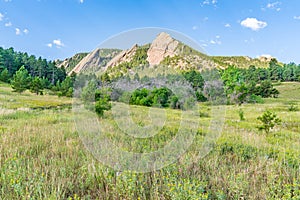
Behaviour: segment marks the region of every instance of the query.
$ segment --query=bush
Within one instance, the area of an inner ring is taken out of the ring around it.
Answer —
[[[297,106],[293,104],[291,104],[288,109],[288,111],[293,112],[295,112],[299,110]]]
[[[100,117],[103,117],[104,115],[104,111],[106,111],[110,110],[112,106],[108,99],[109,98],[102,98],[98,100],[95,104],[95,110],[96,114]]]
[[[259,130],[263,130],[268,134],[270,131],[272,129],[277,125],[281,123],[281,121],[277,116],[276,114],[271,112],[272,111],[268,111],[264,112],[262,116],[258,117],[257,119],[262,122],[262,125],[258,127]]]
[[[85,102],[95,102],[95,93],[97,89],[97,85],[96,81],[93,80],[89,82],[83,89],[81,95],[81,99]]]
[[[239,114],[240,121],[244,121],[245,119],[244,115],[244,111],[241,109],[240,108],[238,112]]]
[[[254,94],[252,94],[251,96],[250,94],[249,101],[247,102],[252,103],[256,104],[254,103],[260,103],[260,104],[264,103],[264,101],[262,97],[260,96],[258,96]]]

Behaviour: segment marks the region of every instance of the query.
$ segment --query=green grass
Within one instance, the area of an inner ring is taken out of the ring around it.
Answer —
[[[49,95],[46,90],[46,94],[41,96],[35,95],[34,95],[28,91],[25,92],[20,94],[18,93],[12,93],[12,91],[11,87],[7,84],[0,83],[0,89],[1,93],[0,98],[0,105],[2,108],[13,109],[38,109],[36,108],[47,109],[57,107],[61,107],[65,106],[70,105],[72,104],[72,100],[68,98],[64,97],[58,97],[53,95]]]
[[[281,92],[278,99],[266,99],[264,104],[250,104],[239,106],[226,106],[225,123],[220,137],[216,142],[212,151],[204,159],[197,159],[204,139],[209,133],[210,120],[214,117],[212,113],[212,107],[200,103],[199,120],[200,126],[193,143],[189,150],[173,164],[155,172],[147,173],[134,173],[126,171],[118,173],[97,161],[84,146],[74,126],[74,115],[70,109],[56,109],[57,106],[68,105],[73,100],[49,95],[37,96],[27,92],[20,94],[13,93],[8,85],[0,84],[0,199],[294,199],[300,199],[300,124],[299,111],[287,111],[291,103],[300,107],[300,83],[283,83],[275,87]],[[176,135],[180,120],[180,112],[176,110],[166,109],[166,123],[163,129],[153,138],[135,140],[119,130],[111,112],[105,113],[105,118],[100,120],[104,126],[105,136],[124,149],[137,152],[149,152],[163,146]],[[267,135],[257,129],[259,122],[257,118],[267,109],[276,112],[283,122]],[[152,123],[147,113],[150,108],[135,106],[131,106],[132,120],[136,123],[143,126]],[[240,122],[239,113],[240,109],[244,110],[245,120]]]

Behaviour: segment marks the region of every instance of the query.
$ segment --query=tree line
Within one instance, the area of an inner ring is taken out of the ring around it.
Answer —
[[[182,79],[188,82],[194,91],[195,99],[200,102],[205,102],[224,94],[227,101],[221,103],[233,104],[252,103],[262,102],[262,99],[270,97],[276,98],[280,93],[273,86],[273,82],[300,81],[300,66],[294,63],[284,64],[280,64],[276,59],[272,59],[267,68],[263,68],[254,66],[249,66],[249,68],[238,68],[234,66],[230,66],[222,70],[208,70],[200,72],[195,70],[185,71],[177,74],[167,75],[158,75],[158,77],[165,77],[169,83]],[[110,77],[108,73],[104,73],[100,78],[92,75],[87,79],[88,75],[75,75],[67,76],[65,69],[56,67],[54,61],[48,61],[40,57],[30,56],[27,53],[17,52],[12,48],[4,49],[0,47],[0,81],[10,83],[15,92],[22,92],[28,89],[32,92],[38,94],[42,94],[44,89],[48,89],[60,96],[66,96],[70,97],[73,95],[75,79],[79,88],[85,86],[85,80],[95,79],[95,87],[100,87],[107,86],[121,78]],[[154,86],[151,88],[140,88],[133,91],[128,91],[120,89],[116,92],[115,88],[111,88],[112,91],[106,98],[116,101],[124,101],[125,98],[128,103],[135,105],[153,106],[179,108],[183,107],[183,102],[166,87],[160,87]],[[150,82],[155,82],[155,79],[145,76],[141,78],[136,73],[131,79],[128,74],[121,77],[130,80],[141,83]],[[135,57],[130,65],[133,68],[145,59],[145,50],[141,48],[139,52]],[[204,78],[209,74],[217,73],[220,80],[209,81]],[[108,97],[113,94],[113,98]]]
[[[48,61],[39,56],[38,58],[33,55],[28,55],[27,53],[17,52],[12,48],[6,49],[0,48],[0,81],[8,83],[11,83],[12,87],[15,91],[20,93],[28,89],[33,92],[37,94],[42,94],[44,89],[48,89],[52,90],[56,94],[63,96],[72,96],[73,90],[73,84],[75,79],[75,75],[68,77],[64,68],[58,68],[54,61]]]

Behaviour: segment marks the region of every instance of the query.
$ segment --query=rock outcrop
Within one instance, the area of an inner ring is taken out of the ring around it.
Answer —
[[[78,73],[86,68],[90,66],[96,66],[100,65],[101,61],[101,58],[100,53],[101,49],[96,49],[90,53],[78,63],[74,69],[69,73],[73,73],[72,72]]]
[[[78,53],[73,56],[74,57],[66,58],[66,59],[62,61],[58,60],[55,61],[57,65],[58,68],[64,67],[65,68],[67,72],[69,72],[75,68],[73,67],[77,67],[76,66],[84,57],[88,55],[88,53]]]
[[[107,63],[105,69],[119,65],[120,63],[127,62],[131,61],[136,52],[138,48],[138,45],[137,44],[133,45],[130,49],[126,50],[124,50],[117,55]]]
[[[97,48],[82,59],[76,66],[73,70],[69,72],[69,74],[74,73],[72,72],[78,73],[82,71],[88,71],[93,72],[101,70],[102,67],[105,67],[106,64],[120,52],[120,50],[114,49],[101,49]]]
[[[261,55],[263,56],[259,56],[258,59],[262,62],[269,62],[273,59],[275,58],[270,55]]]
[[[148,56],[147,61],[149,62],[150,66],[157,65],[166,57],[168,56],[173,57],[176,53],[176,49],[178,46],[179,42],[171,37],[170,35],[164,32],[161,32],[152,43],[147,53]]]

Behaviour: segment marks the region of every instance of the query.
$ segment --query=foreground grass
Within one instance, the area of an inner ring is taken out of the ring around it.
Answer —
[[[203,140],[208,133],[208,127],[212,118],[211,107],[200,105],[201,124],[193,144],[186,153],[173,164],[158,171],[147,173],[116,172],[100,163],[85,149],[75,128],[72,111],[68,109],[54,109],[55,107],[70,104],[70,99],[51,96],[36,96],[29,93],[18,95],[11,93],[11,89],[6,85],[0,85],[0,145],[0,199],[170,199],[300,199],[300,193],[300,124],[299,111],[291,112],[287,110],[291,103],[300,107],[300,84],[294,83],[285,83],[277,86],[281,93],[278,99],[266,99],[265,104],[236,106],[226,106],[226,117],[221,137],[217,140],[213,150],[204,159],[197,159]],[[167,122],[159,134],[154,138],[146,140],[133,140],[119,133],[112,116],[111,112],[106,113],[106,117],[102,119],[103,124],[112,125],[106,129],[105,135],[126,150],[131,150],[139,152],[151,151],[162,146],[175,135],[180,121],[179,112],[174,110],[167,110]],[[256,119],[267,109],[276,112],[283,121],[282,126],[278,126],[268,135],[256,130],[259,123]],[[132,111],[133,121],[141,125],[146,125],[150,123],[146,114],[148,108],[133,106]],[[241,108],[245,114],[245,121],[240,121],[238,112]],[[31,109],[34,108],[48,108],[52,109]]]

